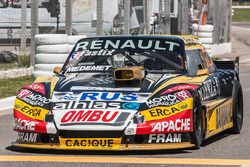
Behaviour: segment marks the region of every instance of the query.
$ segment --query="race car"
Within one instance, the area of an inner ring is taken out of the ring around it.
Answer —
[[[33,84],[23,87],[17,94],[14,106],[14,129],[17,133],[17,140],[12,144],[19,147],[43,149],[96,150],[150,150],[186,148],[190,147],[199,148],[204,140],[226,130],[231,133],[240,134],[243,122],[243,97],[241,85],[239,79],[239,59],[231,60],[221,60],[213,61],[208,55],[205,48],[200,43],[198,37],[188,35],[184,36],[161,35],[142,36],[109,36],[85,38],[78,41],[69,55],[63,66],[54,68],[54,77],[39,77]]]

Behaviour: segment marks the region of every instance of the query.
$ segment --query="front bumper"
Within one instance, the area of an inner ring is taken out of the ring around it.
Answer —
[[[194,146],[190,141],[190,133],[179,133],[157,134],[135,135],[127,135],[123,136],[119,135],[113,132],[107,133],[106,131],[106,135],[102,135],[97,137],[101,133],[96,133],[96,137],[89,132],[90,136],[80,136],[76,133],[70,133],[70,135],[64,134],[64,136],[52,135],[47,134],[22,132],[18,132],[18,136],[17,141],[12,143],[13,146],[21,147],[25,148],[44,149],[69,150],[94,150],[111,151],[134,150],[158,150],[177,149],[193,147]],[[110,138],[111,135],[114,138]]]

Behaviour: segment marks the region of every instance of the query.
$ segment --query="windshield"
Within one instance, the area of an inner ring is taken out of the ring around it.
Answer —
[[[64,73],[73,73],[94,72],[113,71],[113,69],[122,67],[143,66],[146,71],[150,72],[161,73],[177,71],[179,72],[184,70],[183,59],[179,51],[179,44],[172,42],[163,40],[143,39],[135,39],[131,40],[127,39],[98,40],[92,39],[94,40],[79,41],[74,48],[66,62],[63,69]]]

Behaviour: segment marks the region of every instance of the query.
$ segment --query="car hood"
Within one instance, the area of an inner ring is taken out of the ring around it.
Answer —
[[[161,85],[169,80],[179,76],[180,75],[166,74],[151,74],[147,75],[147,78],[143,79],[140,85],[125,87],[117,86],[114,81],[113,75],[107,73],[101,74],[93,73],[87,74],[73,74],[66,77],[59,78],[55,86],[52,97],[52,111],[54,115],[55,122],[59,130],[124,130],[130,122],[140,110],[147,108],[146,103],[147,101],[154,93]]]

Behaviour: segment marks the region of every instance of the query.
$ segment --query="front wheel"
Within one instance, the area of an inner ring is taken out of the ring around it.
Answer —
[[[203,128],[202,115],[202,111],[201,102],[199,97],[195,97],[194,99],[193,106],[193,133],[192,131],[190,135],[191,139],[191,142],[196,146],[193,146],[197,149],[199,149],[202,143],[203,139]]]
[[[230,130],[230,132],[236,134],[240,134],[241,128],[242,130],[243,120],[243,96],[241,84],[237,81],[235,81],[233,89],[232,98],[233,96],[233,114],[232,112],[233,118],[233,126]]]

